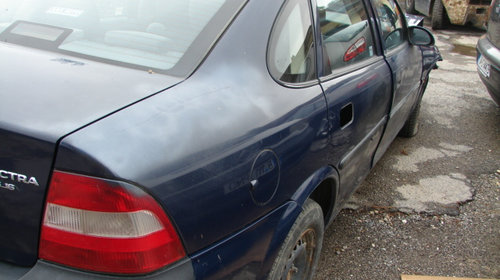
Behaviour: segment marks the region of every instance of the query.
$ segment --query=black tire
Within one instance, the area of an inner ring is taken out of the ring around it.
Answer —
[[[406,12],[412,14],[417,14],[417,11],[415,9],[415,0],[405,0],[406,8]]]
[[[399,132],[399,136],[409,138],[415,136],[418,132],[419,125],[418,120],[418,118],[420,110],[420,106],[421,102],[419,101],[409,116],[403,127]]]
[[[435,0],[433,6],[431,21],[431,27],[436,30],[438,29],[442,29],[444,25],[444,8],[442,3],[441,0]]]
[[[294,279],[307,280],[312,279],[318,262],[322,246],[324,231],[324,225],[323,214],[320,206],[315,201],[308,199],[305,203],[302,211],[299,215],[288,234],[274,262],[268,278],[270,280],[277,280]]]
[[[421,102],[427,86],[428,82],[428,76],[423,82],[420,89],[419,90],[419,95],[417,103],[414,108],[413,110],[408,117],[404,125],[400,131],[398,135],[398,136],[403,137],[409,138],[414,136],[418,133],[419,125],[418,119],[419,117]]]

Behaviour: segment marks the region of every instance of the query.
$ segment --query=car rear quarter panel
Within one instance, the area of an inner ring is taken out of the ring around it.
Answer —
[[[278,84],[269,75],[266,66],[266,48],[273,21],[280,7],[279,1],[250,1],[226,32],[199,69],[183,83],[112,115],[67,137],[62,141],[55,168],[124,180],[142,187],[156,197],[176,224],[188,253],[193,256],[246,227],[288,201],[316,171],[328,165],[322,154],[328,143],[326,132],[327,127],[326,104],[321,88],[318,84],[292,89]],[[257,186],[261,188],[276,188],[268,203],[256,203],[251,196],[250,172],[257,155],[264,150],[272,150],[278,158],[279,182],[276,186]],[[267,254],[266,250],[258,250],[261,255],[253,256],[251,261],[263,262]],[[281,244],[281,240],[267,239],[263,244]],[[236,246],[232,246],[232,253],[246,255]],[[279,238],[284,239],[287,228],[283,227]],[[104,170],[100,175],[94,173]]]

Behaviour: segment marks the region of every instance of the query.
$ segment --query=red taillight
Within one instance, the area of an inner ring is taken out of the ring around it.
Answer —
[[[359,38],[354,44],[350,46],[344,55],[344,60],[345,62],[349,61],[354,58],[358,55],[362,53],[366,50],[366,41],[364,37]]]
[[[180,240],[173,226],[163,210],[153,198],[138,188],[127,184],[123,184],[96,178],[55,171],[49,188],[39,247],[39,258],[77,268],[100,272],[126,274],[143,274],[151,272],[179,260],[186,255]]]

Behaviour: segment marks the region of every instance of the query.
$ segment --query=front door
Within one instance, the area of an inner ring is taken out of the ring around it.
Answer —
[[[409,43],[407,30],[404,15],[398,5],[392,0],[372,0],[372,5],[378,17],[378,26],[385,58],[392,72],[392,78],[393,96],[388,124],[379,148],[375,156],[374,162],[377,162],[397,135],[411,112],[414,103],[419,94],[419,90],[421,82],[422,64],[422,57],[420,48]]]

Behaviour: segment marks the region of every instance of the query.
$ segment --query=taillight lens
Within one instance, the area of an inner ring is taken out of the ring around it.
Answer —
[[[62,172],[55,171],[49,188],[39,247],[39,258],[77,268],[99,272],[123,274],[145,274],[156,270],[181,259],[186,255],[176,231],[160,205],[149,195],[140,189],[128,184]]]
[[[354,58],[358,55],[362,53],[366,50],[366,41],[364,37],[359,38],[354,44],[349,47],[344,55],[344,60],[345,62],[349,61]]]

